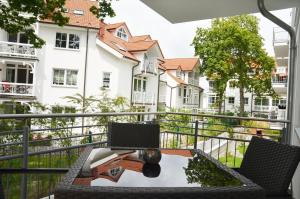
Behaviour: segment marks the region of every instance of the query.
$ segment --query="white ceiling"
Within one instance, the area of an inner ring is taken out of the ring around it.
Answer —
[[[257,5],[257,0],[141,0],[141,1],[164,17],[168,20],[173,23],[178,23],[198,20],[207,19],[237,15],[242,14],[255,13],[259,12]],[[300,7],[300,0],[265,0],[265,4],[267,9],[271,11],[276,10],[295,7]]]

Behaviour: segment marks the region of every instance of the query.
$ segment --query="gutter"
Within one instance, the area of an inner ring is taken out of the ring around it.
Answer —
[[[295,69],[296,63],[297,50],[296,37],[296,33],[293,27],[290,26],[275,16],[266,9],[265,5],[264,0],[257,0],[258,7],[262,15],[280,27],[288,32],[290,36],[289,60],[289,64],[288,85],[288,90],[287,97],[288,95],[287,112],[287,120],[290,121],[287,125],[287,132],[285,136],[284,137],[285,144],[291,144],[293,120],[294,98]]]

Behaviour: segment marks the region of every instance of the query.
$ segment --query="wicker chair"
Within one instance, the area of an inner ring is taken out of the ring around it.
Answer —
[[[158,124],[144,124],[122,123],[109,123],[108,128],[108,145],[113,148],[121,147],[124,148],[128,147],[149,148],[159,148],[160,134],[160,128]]]
[[[283,199],[292,198],[288,193],[288,188],[295,171],[300,160],[300,147],[291,146],[282,144],[272,141],[257,137],[253,137],[246,152],[240,168],[237,171],[246,177],[264,188],[266,192],[266,198],[271,199]]]

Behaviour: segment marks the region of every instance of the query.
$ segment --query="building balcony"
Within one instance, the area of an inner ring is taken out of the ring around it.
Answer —
[[[284,58],[288,57],[289,47],[289,37],[288,33],[280,28],[277,28],[277,27],[273,29],[273,44],[275,53],[275,57],[278,58]]]
[[[156,103],[156,95],[154,93],[142,92],[138,91],[134,91],[133,94],[133,104],[142,105],[155,105]]]
[[[0,95],[15,96],[24,96],[33,97],[34,95],[34,91],[33,93],[34,87],[34,85],[32,84],[14,83],[6,82],[0,82]]]
[[[144,60],[143,64],[136,68],[135,73],[137,75],[149,76],[153,75],[157,75],[158,73],[158,63],[157,59],[153,59],[155,58],[152,59],[148,59]]]
[[[284,94],[287,93],[287,79],[283,80],[273,79],[272,82],[272,86],[276,93],[280,94]]]
[[[33,46],[34,45],[28,44],[18,43],[10,42],[0,41],[0,56],[5,57],[14,58],[33,59],[37,59],[36,50]]]
[[[188,79],[188,84],[192,85],[199,86],[199,79],[189,78]]]

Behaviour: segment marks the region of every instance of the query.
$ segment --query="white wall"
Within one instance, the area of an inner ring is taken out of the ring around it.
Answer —
[[[65,26],[66,27],[60,27],[53,25],[44,24],[40,24],[39,36],[46,41],[46,46],[45,44],[38,54],[39,60],[36,71],[36,92],[37,100],[42,103],[52,105],[57,104],[64,105],[68,105],[67,100],[62,98],[66,96],[71,96],[77,93],[82,94],[83,90],[84,80],[85,56],[86,50],[86,29],[81,28],[77,28]],[[52,85],[53,71],[54,68],[63,69],[71,69],[78,70],[77,82],[77,86],[75,87],[60,86]],[[60,49],[55,47],[56,32],[69,33],[73,33],[77,34],[80,38],[80,46],[78,50],[66,49]],[[96,34],[91,32],[90,37],[91,39],[95,38]],[[90,48],[94,48],[91,45]],[[95,46],[96,44],[92,44]]]
[[[132,68],[136,63],[125,59],[121,59],[117,57],[101,47],[97,45],[95,48],[90,48],[89,50],[87,75],[86,96],[96,95],[100,95],[100,89],[103,85],[103,72],[111,72],[110,81],[110,87],[111,88],[107,89],[109,95],[113,98],[119,96],[126,97],[129,102],[131,93],[132,72]],[[90,40],[91,43],[96,43],[96,41]]]

